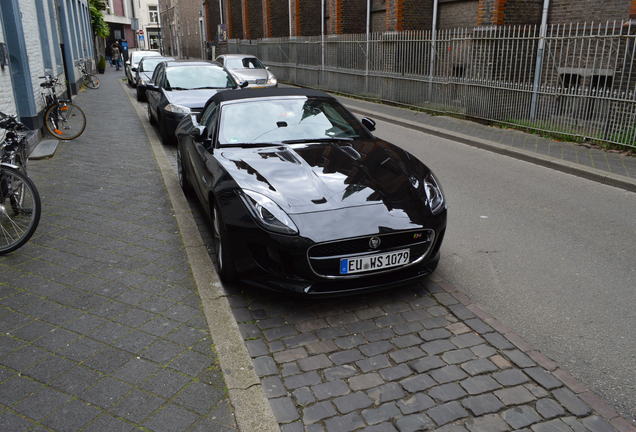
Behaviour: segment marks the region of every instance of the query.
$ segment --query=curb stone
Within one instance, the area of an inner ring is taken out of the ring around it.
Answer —
[[[620,415],[604,400],[575,379],[570,373],[557,367],[557,363],[550,359],[539,351],[532,348],[521,336],[505,326],[501,322],[484,311],[480,305],[472,301],[469,296],[440,277],[434,274],[429,278],[442,289],[454,297],[468,309],[485,322],[504,335],[507,340],[542,367],[554,374],[566,387],[583,400],[600,416],[615,427],[620,432],[636,432],[636,425]]]
[[[171,202],[184,246],[203,307],[206,318],[228,390],[229,397],[235,411],[235,419],[240,430],[244,432],[274,432],[280,429],[256,372],[227,299],[227,295],[218,277],[188,205],[163,149],[150,125],[145,121],[144,114],[133,101],[130,94],[126,92],[131,104],[142,121],[150,145],[160,170]]]

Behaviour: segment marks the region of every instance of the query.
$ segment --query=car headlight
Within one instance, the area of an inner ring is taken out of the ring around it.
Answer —
[[[190,108],[184,106],[173,104],[169,104],[164,107],[166,111],[178,114],[188,114],[191,112]]]
[[[283,210],[273,201],[269,198],[259,193],[248,190],[244,190],[238,194],[252,215],[265,229],[280,233],[289,235],[298,234],[298,230],[295,224]]]
[[[268,79],[268,83],[273,85],[277,85],[277,80],[275,76],[271,75],[270,75]]]
[[[427,203],[431,210],[432,214],[437,214],[446,208],[446,204],[444,195],[439,183],[434,175],[431,172],[424,180],[424,190],[426,195],[426,199]]]

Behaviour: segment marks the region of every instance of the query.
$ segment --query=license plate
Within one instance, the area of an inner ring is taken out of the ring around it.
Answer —
[[[400,266],[409,263],[410,253],[409,249],[367,256],[344,258],[340,260],[340,274],[350,274],[370,271]]]

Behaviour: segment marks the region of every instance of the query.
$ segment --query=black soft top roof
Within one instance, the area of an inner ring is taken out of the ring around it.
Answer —
[[[295,96],[318,97],[333,97],[326,93],[318,90],[299,88],[269,88],[267,89],[249,89],[220,91],[210,98],[206,104],[207,105],[212,102],[218,103],[237,100],[259,98],[283,96]]]

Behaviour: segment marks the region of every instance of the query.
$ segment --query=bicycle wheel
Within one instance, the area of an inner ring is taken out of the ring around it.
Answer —
[[[86,117],[83,111],[78,106],[68,102],[61,101],[56,104],[49,107],[45,113],[44,119],[47,130],[55,137],[62,140],[71,140],[80,136],[86,128]]]
[[[31,237],[37,228],[41,213],[41,203],[38,191],[29,177],[12,168],[6,167],[0,167],[0,254],[5,254],[13,251],[24,245]]]
[[[96,89],[100,87],[100,82],[98,78],[95,75],[91,74],[87,74],[85,77],[84,82],[86,86],[92,89]]]

